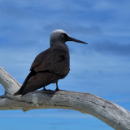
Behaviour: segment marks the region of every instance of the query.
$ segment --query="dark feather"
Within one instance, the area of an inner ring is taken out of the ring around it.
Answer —
[[[23,91],[26,85],[29,81],[36,73],[33,71],[31,71],[28,75],[20,89],[13,95],[18,95],[22,94]]]
[[[45,86],[51,83],[55,83],[60,79],[64,78],[68,73],[70,69],[69,68],[69,52],[67,46],[64,44],[60,44],[62,45],[56,45],[51,47],[45,51],[39,54],[35,59],[31,66],[30,71],[31,71],[25,80],[19,91],[18,91],[13,95],[23,95],[27,93],[35,90]]]

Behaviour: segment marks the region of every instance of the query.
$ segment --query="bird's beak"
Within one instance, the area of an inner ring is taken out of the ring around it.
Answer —
[[[82,41],[71,37],[69,35],[68,37],[68,41],[72,41],[85,44],[89,44],[87,43]]]

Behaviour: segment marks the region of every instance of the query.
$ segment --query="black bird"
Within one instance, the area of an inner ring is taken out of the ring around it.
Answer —
[[[33,62],[31,67],[30,70],[31,71],[25,80],[22,86],[21,87],[14,95],[23,95],[29,92],[33,91],[42,87],[43,87],[45,91],[45,86],[50,84],[51,83],[56,83],[56,90],[59,90],[58,85],[58,80],[63,78],[66,77],[69,72],[70,68],[70,64],[69,51],[67,46],[65,43],[65,42],[70,41],[87,44],[87,43],[84,42],[73,38],[68,35],[65,31],[58,29],[59,30],[55,30],[51,33],[50,40],[50,48],[42,52],[37,56]]]

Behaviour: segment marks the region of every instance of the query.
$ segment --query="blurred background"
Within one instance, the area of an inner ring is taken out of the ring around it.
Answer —
[[[72,42],[67,42],[70,52],[70,72],[66,78],[59,81],[59,88],[63,90],[81,92],[91,93],[118,104],[126,109],[130,112],[130,7],[130,1],[126,0],[92,0],[71,0],[67,1],[57,0],[56,1],[50,0],[46,1],[40,0],[0,0],[0,65],[8,72],[19,82],[22,84],[28,73],[31,65],[36,55],[50,47],[49,41],[51,32],[56,29],[64,29],[70,36],[89,43],[85,45]],[[38,129],[57,130],[71,130],[73,129],[78,130],[82,128],[82,130],[99,130],[103,129],[108,130],[114,130],[103,122],[96,118],[90,115],[71,110],[53,109],[43,109],[41,110],[33,110],[25,112],[18,110],[0,111],[0,129],[9,130],[13,130],[20,129],[18,130],[29,129],[34,130]],[[51,84],[45,88],[55,90],[55,84]],[[4,95],[4,89],[0,84],[0,95]]]

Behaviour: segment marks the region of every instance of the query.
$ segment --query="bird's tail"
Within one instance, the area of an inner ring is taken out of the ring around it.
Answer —
[[[33,71],[31,71],[28,75],[20,89],[15,93],[13,94],[16,95],[24,95],[22,93],[26,85],[31,78],[33,76],[37,73]]]
[[[19,90],[15,93],[14,92],[14,96],[19,95],[20,95]]]

